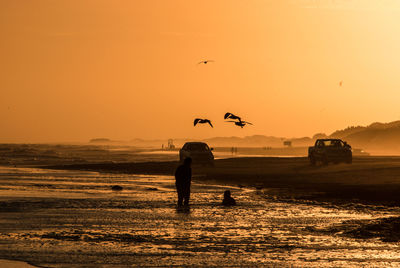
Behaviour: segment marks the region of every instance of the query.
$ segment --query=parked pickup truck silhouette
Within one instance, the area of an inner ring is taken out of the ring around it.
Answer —
[[[330,162],[336,163],[343,162],[348,163],[352,163],[352,150],[350,145],[343,141],[339,139],[317,139],[314,146],[308,148],[308,157],[312,165],[314,165],[319,161],[324,164],[328,164]]]

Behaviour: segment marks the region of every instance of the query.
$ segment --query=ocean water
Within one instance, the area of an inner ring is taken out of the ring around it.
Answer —
[[[177,209],[173,176],[151,176],[102,174],[95,172],[45,170],[41,169],[0,167],[0,258],[22,260],[34,264],[49,267],[74,267],[177,266],[191,265],[198,266],[230,266],[357,267],[400,267],[400,250],[399,243],[382,242],[377,239],[358,239],[347,237],[341,234],[322,231],[344,221],[376,218],[400,215],[399,209],[382,208],[378,209],[360,206],[343,207],[274,200],[268,197],[268,191],[219,185],[205,184],[195,178],[192,185],[191,206],[186,210]],[[228,188],[239,205],[226,208],[221,205],[223,193]],[[123,190],[118,192],[110,190],[113,185],[123,186]]]

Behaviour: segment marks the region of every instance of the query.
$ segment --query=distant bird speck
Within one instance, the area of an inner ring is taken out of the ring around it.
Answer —
[[[340,81],[339,84],[340,88],[343,84],[343,81]]]
[[[194,126],[196,126],[198,124],[203,124],[208,123],[212,128],[213,126],[210,120],[206,119],[204,119],[196,118],[194,121]]]
[[[206,64],[210,62],[214,62],[214,60],[203,60],[205,61],[201,61],[197,64]]]

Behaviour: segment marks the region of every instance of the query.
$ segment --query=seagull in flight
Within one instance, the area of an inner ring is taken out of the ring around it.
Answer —
[[[208,123],[212,128],[213,126],[210,120],[206,119],[203,119],[197,118],[195,119],[194,120],[194,126],[196,126],[198,124],[203,124]]]
[[[242,129],[245,125],[250,124],[248,125],[253,125],[252,123],[245,121],[225,121],[228,122],[232,122],[236,125],[241,127]]]
[[[242,120],[241,117],[235,115],[231,113],[227,112],[224,116],[224,119],[234,119],[225,122],[232,122],[236,125],[241,127],[242,128],[246,125],[248,124],[253,125],[252,123],[245,121]],[[235,121],[236,120],[238,121]]]
[[[204,61],[201,61],[197,64],[206,64],[210,62],[216,62],[213,60],[202,60]]]
[[[235,115],[231,113],[227,112],[224,116],[225,121],[226,119],[230,119],[237,120],[241,121],[241,117]]]

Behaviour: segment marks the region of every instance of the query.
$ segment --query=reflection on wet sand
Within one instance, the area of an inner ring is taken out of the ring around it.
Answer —
[[[364,265],[385,267],[398,265],[400,261],[398,244],[383,242],[377,239],[361,239],[344,236],[339,232],[330,228],[352,220],[365,220],[400,215],[400,210],[393,208],[356,207],[325,206],[295,202],[286,202],[268,199],[264,190],[196,183],[192,183],[192,199],[190,209],[185,211],[177,210],[174,178],[166,176],[109,175],[92,172],[54,171],[35,169],[1,168],[0,173],[0,210],[2,216],[0,222],[0,258],[25,260],[38,265],[57,267],[112,265],[146,265],[151,266],[214,265],[218,266],[265,265],[321,267],[319,266],[357,266]],[[225,190],[230,190],[235,197],[238,206],[232,207],[222,207],[221,202]],[[112,191],[111,185],[123,186],[123,191]]]

